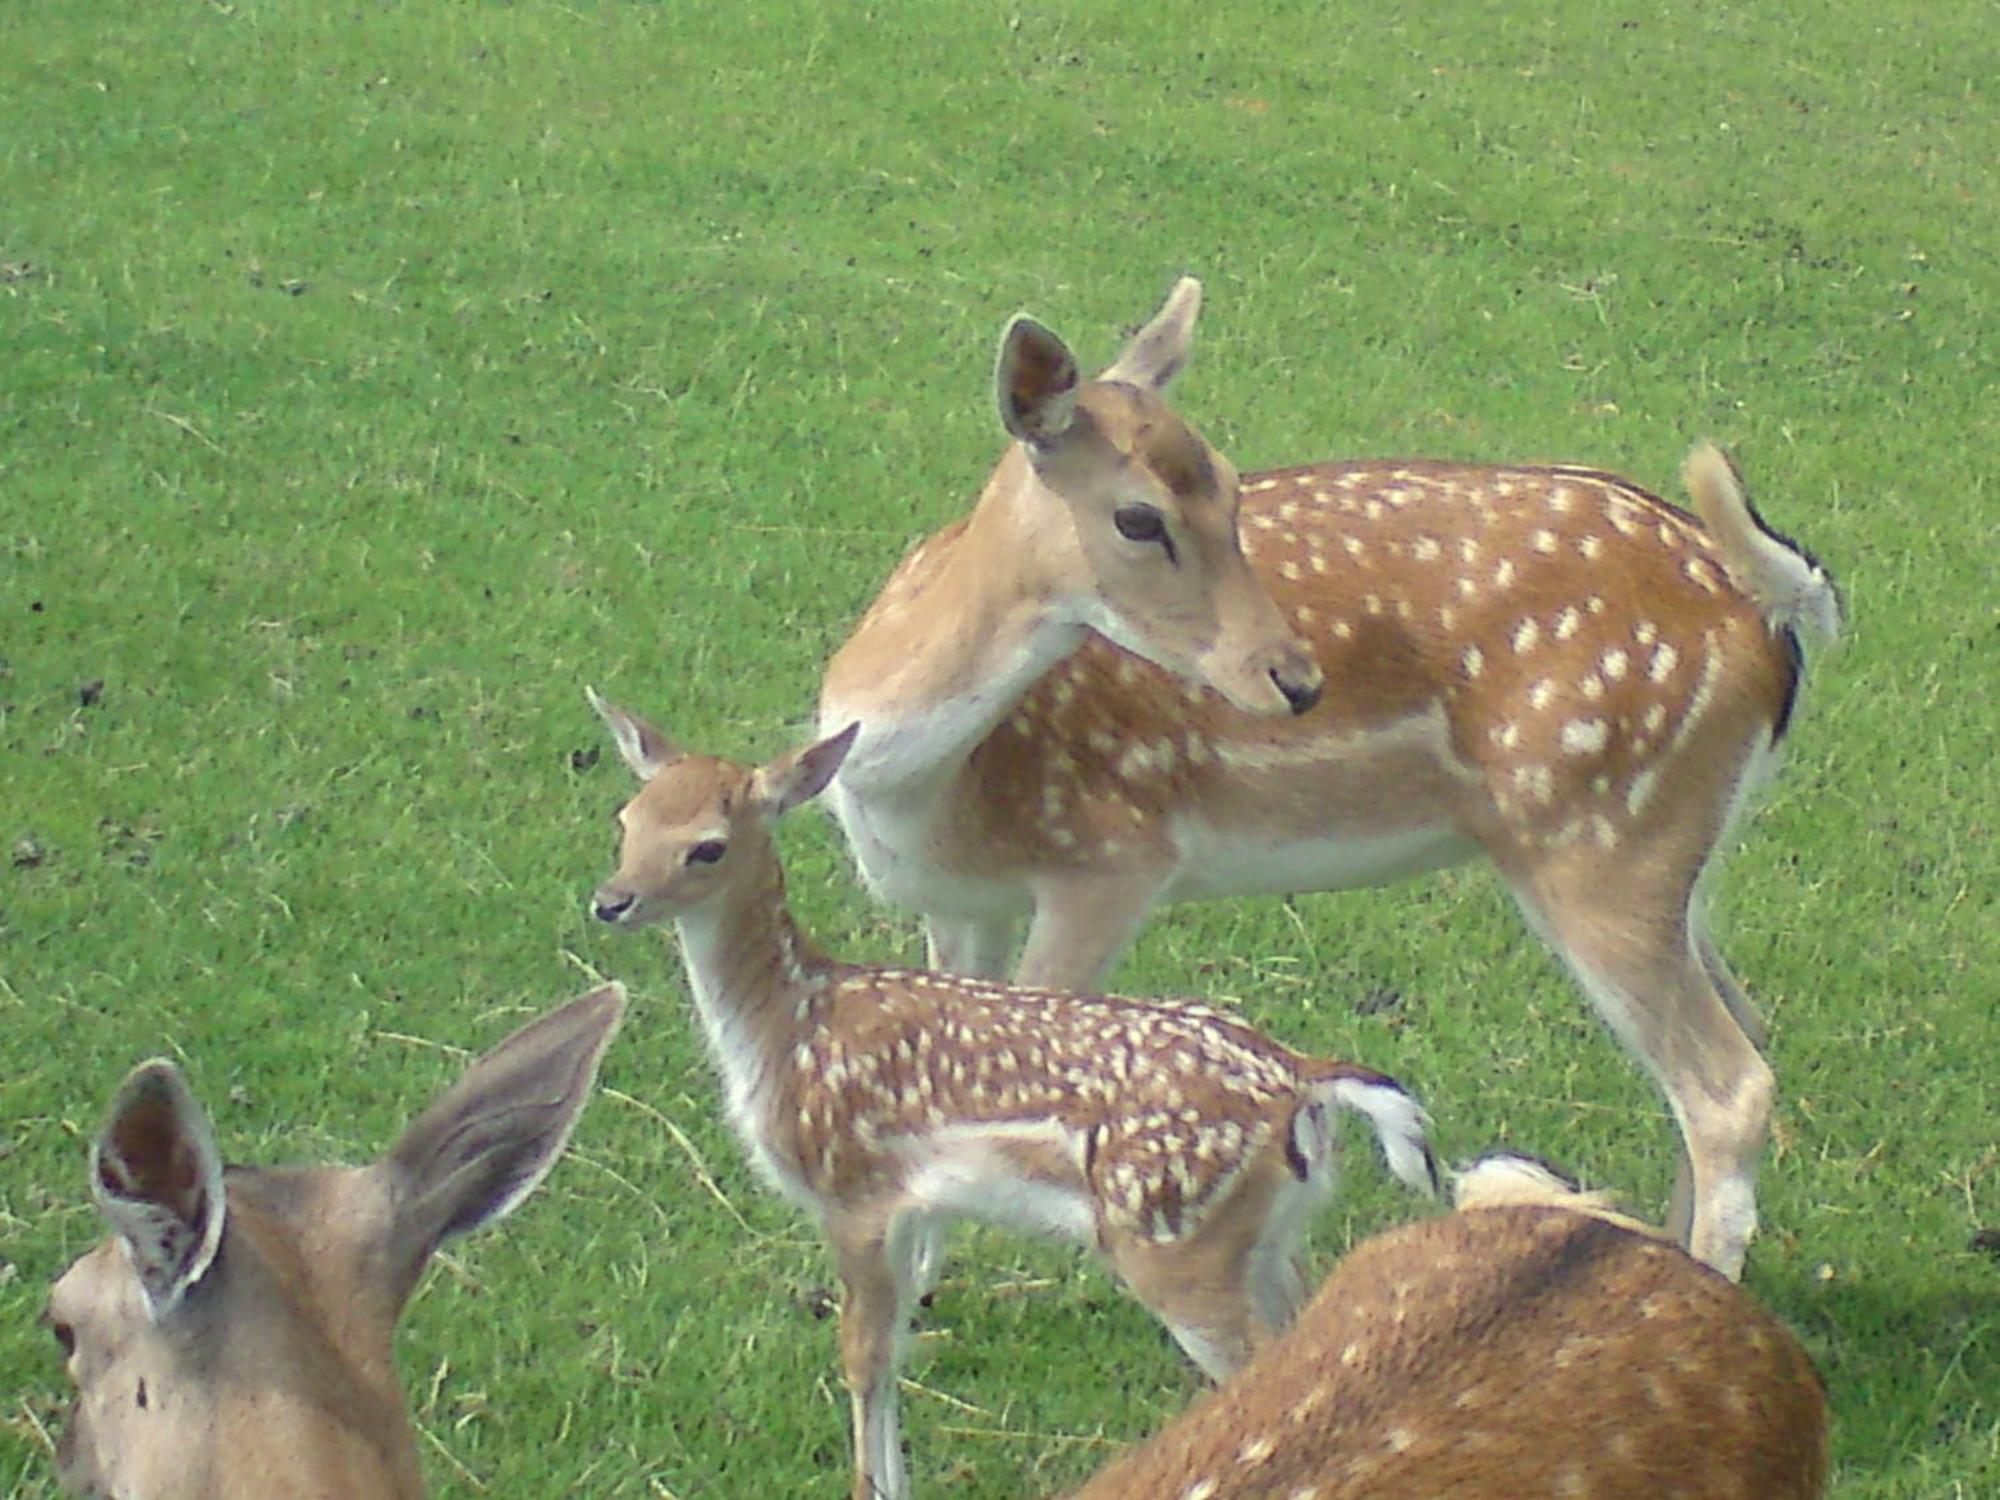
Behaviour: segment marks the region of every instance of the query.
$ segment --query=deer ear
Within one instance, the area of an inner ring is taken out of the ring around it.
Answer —
[[[752,795],[770,818],[775,818],[819,794],[832,781],[851,750],[861,726],[857,720],[838,733],[785,756],[757,770],[753,776]]]
[[[590,992],[512,1034],[480,1059],[410,1126],[377,1169],[389,1174],[396,1208],[393,1253],[399,1270],[398,1297],[405,1295],[440,1242],[509,1214],[544,1178],[562,1152],[594,1084],[599,1064],[625,1010],[624,986],[612,983]]]
[[[1015,316],[1003,334],[995,371],[996,396],[1003,425],[1012,436],[1033,446],[1043,446],[1063,436],[1073,421],[1081,379],[1077,362],[1064,341],[1043,325],[1024,314]]]
[[[665,734],[644,720],[610,703],[599,695],[594,688],[586,686],[587,699],[610,731],[622,758],[641,781],[649,780],[667,765],[681,758],[682,752]]]
[[[1161,390],[1183,369],[1189,356],[1195,324],[1201,308],[1202,284],[1192,276],[1180,278],[1156,316],[1133,336],[1115,363],[1098,378]]]
[[[93,1193],[101,1213],[123,1244],[155,1322],[165,1318],[210,1268],[219,1246],[226,1214],[223,1168],[206,1116],[174,1063],[155,1059],[136,1068],[121,1085],[106,1122],[92,1146],[90,1164]]]

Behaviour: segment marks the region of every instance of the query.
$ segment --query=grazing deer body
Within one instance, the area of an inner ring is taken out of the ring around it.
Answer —
[[[1525,1163],[1500,1161],[1478,1166],[1461,1185],[1458,1212],[1389,1230],[1350,1251],[1291,1329],[1227,1384],[1093,1478],[1072,1500],[1426,1500],[1569,1496],[1584,1500],[1819,1500],[1828,1478],[1827,1415],[1823,1387],[1809,1358],[1787,1329],[1734,1285],[1649,1233],[1570,1195]]]
[[[1162,901],[1375,884],[1484,853],[1622,1041],[1664,1089],[1686,1143],[1672,1226],[1697,1256],[1734,1277],[1755,1225],[1753,1180],[1774,1093],[1758,1020],[1703,928],[1693,895],[1731,817],[1785,732],[1801,674],[1799,633],[1831,635],[1838,621],[1833,586],[1809,557],[1763,528],[1720,452],[1702,447],[1686,467],[1700,522],[1618,477],[1590,470],[1411,463],[1331,464],[1258,474],[1243,484],[1242,539],[1253,570],[1318,659],[1327,685],[1312,713],[1256,717],[1100,637],[1091,637],[1030,684],[995,682],[991,726],[975,741],[884,776],[874,767],[844,772],[831,799],[873,888],[924,912],[934,964],[988,977],[1004,971],[1020,916],[1030,917],[1018,983],[1092,985]],[[847,662],[861,644],[885,659],[900,640],[890,597],[926,589],[934,541],[908,558],[827,674],[821,724],[862,715],[865,740],[930,711],[923,682],[905,673],[860,692]],[[918,636],[900,637],[905,656],[922,662],[935,648]]]
[[[623,810],[619,869],[593,896],[595,914],[619,927],[675,918],[693,994],[720,1071],[734,1127],[765,1175],[816,1214],[831,1241],[842,1282],[841,1349],[853,1403],[857,1500],[900,1500],[907,1490],[895,1412],[897,1345],[913,1303],[935,1277],[944,1223],[968,1215],[1094,1244],[1207,1373],[1222,1378],[1290,1317],[1301,1296],[1292,1254],[1308,1213],[1330,1186],[1337,1114],[1351,1108],[1370,1120],[1398,1177],[1428,1187],[1432,1171],[1420,1108],[1389,1078],[1346,1064],[1303,1057],[1207,1006],[1015,988],[941,974],[839,964],[815,952],[788,915],[770,821],[823,789],[856,738],[852,729],[756,771],[675,750],[658,730],[591,695],[643,788]]]
[[[408,1130],[384,1160],[364,1169],[224,1169],[205,1116],[176,1067],[161,1060],[141,1065],[123,1083],[92,1153],[92,1188],[113,1236],[73,1264],[52,1289],[47,1309],[78,1392],[57,1453],[61,1481],[74,1492],[133,1500],[411,1500],[424,1494],[416,1445],[392,1363],[395,1322],[438,1242],[507,1214],[541,1181],[564,1147],[624,1006],[623,989],[612,984],[581,998],[516,1033],[480,1060]]]

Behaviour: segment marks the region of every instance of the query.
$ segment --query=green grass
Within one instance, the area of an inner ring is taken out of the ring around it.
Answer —
[[[439,1495],[838,1496],[849,1462],[831,1325],[814,1316],[830,1272],[809,1226],[755,1186],[725,1128],[668,946],[591,930],[582,899],[609,866],[609,811],[627,788],[581,698],[591,680],[705,748],[763,756],[801,733],[823,661],[909,539],[957,512],[999,449],[986,382],[1004,317],[1026,305],[1103,359],[1183,269],[1208,282],[1208,316],[1179,404],[1244,467],[1378,453],[1599,462],[1665,490],[1694,436],[1732,444],[1770,518],[1823,553],[1849,589],[1850,642],[1818,672],[1787,776],[1747,824],[1715,896],[1726,948],[1773,1017],[1784,1106],[1748,1285],[1802,1333],[1829,1379],[1842,1498],[2000,1493],[2000,1267],[1967,1244],[2000,1218],[1993,671],[2000,390],[1991,333],[2000,209],[1990,6],[1430,6],[1400,21],[1311,7],[890,5],[14,4],[0,86],[0,1495],[52,1493],[42,1440],[64,1383],[37,1313],[45,1286],[99,1231],[84,1196],[83,1141],[125,1067],[161,1051],[184,1058],[236,1159],[365,1158],[475,1049],[601,972],[629,979],[637,1001],[570,1158],[514,1223],[459,1250],[416,1300],[399,1348]],[[1396,1070],[1427,1097],[1449,1154],[1511,1139],[1659,1207],[1673,1144],[1662,1110],[1481,871],[1381,892],[1181,908],[1150,927],[1118,985],[1228,996],[1289,1040]],[[1052,1492],[1183,1405],[1196,1383],[1144,1314],[1077,1258],[996,1234],[965,1235],[911,1365],[906,1420],[922,1493],[996,1497]],[[917,951],[911,922],[867,907],[823,818],[790,837],[797,904],[831,946],[857,957]],[[1411,1209],[1361,1164],[1315,1242],[1321,1255]]]

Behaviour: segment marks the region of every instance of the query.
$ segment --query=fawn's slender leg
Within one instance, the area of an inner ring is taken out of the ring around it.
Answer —
[[[1241,1259],[1232,1264],[1197,1240],[1161,1245],[1139,1235],[1119,1232],[1105,1235],[1105,1249],[1114,1269],[1143,1304],[1159,1317],[1188,1356],[1212,1379],[1220,1383],[1244,1363],[1268,1333],[1257,1312]]]
[[[899,1346],[909,1309],[914,1256],[912,1244],[896,1242],[895,1226],[876,1215],[853,1215],[829,1225],[843,1289],[840,1323],[841,1353],[853,1414],[855,1466],[853,1500],[906,1500],[908,1484],[902,1456],[896,1386]]]

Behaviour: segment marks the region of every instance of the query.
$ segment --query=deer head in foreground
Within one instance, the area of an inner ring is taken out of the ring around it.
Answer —
[[[838,963],[817,952],[789,917],[771,823],[827,785],[855,740],[853,727],[758,769],[680,752],[652,725],[591,696],[642,789],[622,810],[619,867],[592,898],[597,917],[621,928],[672,918],[735,1130],[765,1177],[814,1212],[832,1243],[842,1284],[841,1348],[853,1409],[857,1500],[899,1500],[907,1492],[896,1409],[897,1350],[912,1308],[936,1274],[944,1225],[969,1216],[1091,1243],[1210,1376],[1223,1378],[1288,1320],[1302,1293],[1292,1254],[1312,1209],[1332,1186],[1337,1118],[1350,1109],[1369,1121],[1397,1177],[1426,1189],[1433,1175],[1421,1108],[1390,1078],[1353,1065],[1299,1055],[1232,1017],[1199,1004],[1032,990],[926,972]]]
[[[1517,1157],[1483,1162],[1460,1181],[1458,1213],[1397,1227],[1352,1249],[1292,1328],[1230,1382],[1095,1477],[1072,1500],[1423,1500],[1574,1496],[1589,1500],[1818,1500],[1828,1479],[1827,1412],[1821,1380],[1795,1336],[1745,1293],[1680,1251]]]
[[[505,1216],[535,1188],[563,1150],[624,1008],[623,987],[608,984],[518,1031],[480,1059],[372,1167],[277,1170],[223,1166],[208,1121],[177,1067],[158,1059],[133,1070],[119,1090],[91,1152],[91,1188],[112,1236],[72,1265],[53,1287],[46,1310],[78,1391],[57,1454],[62,1483],[75,1493],[139,1500],[407,1500],[423,1495],[417,1450],[390,1354],[395,1322],[439,1242]]]

